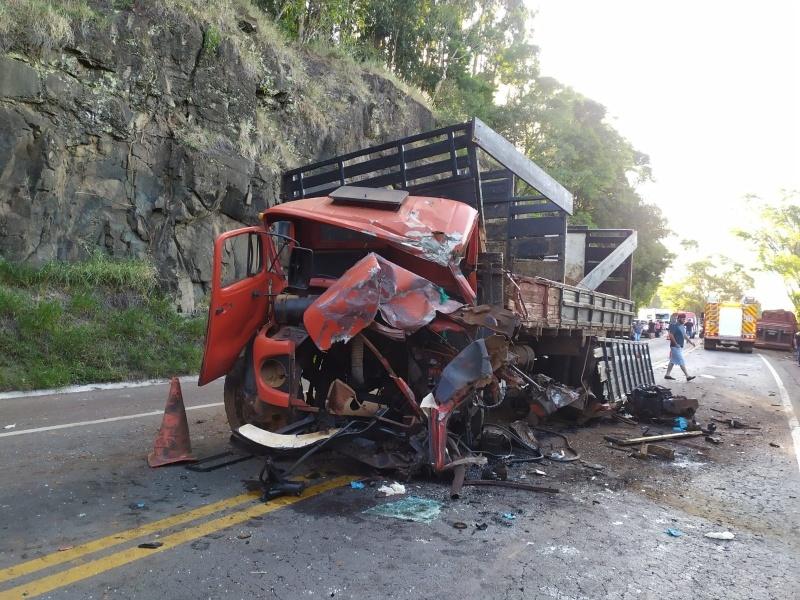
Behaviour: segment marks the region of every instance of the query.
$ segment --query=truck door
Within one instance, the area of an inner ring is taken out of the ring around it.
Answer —
[[[274,254],[271,240],[262,227],[247,227],[222,234],[215,242],[212,274],[212,280],[205,348],[198,384],[203,385],[227,373],[234,364],[241,351],[256,332],[266,321],[271,294],[277,294],[284,286],[284,280],[279,268],[270,268]]]
[[[743,320],[742,307],[739,305],[721,305],[719,313],[719,337],[739,338],[742,337],[742,318]]]

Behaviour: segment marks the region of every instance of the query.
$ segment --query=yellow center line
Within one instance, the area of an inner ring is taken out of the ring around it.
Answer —
[[[269,513],[343,485],[356,479],[352,476],[342,476],[307,489],[301,497],[284,497],[273,500],[268,503],[260,503],[230,514],[199,524],[160,538],[161,546],[155,549],[129,548],[36,580],[15,587],[0,593],[0,600],[16,600],[20,598],[31,598],[100,574],[110,570],[173,548],[182,544],[246,521],[251,518]]]
[[[258,492],[248,492],[206,505],[169,517],[148,523],[137,528],[126,530],[85,543],[63,551],[50,554],[0,570],[0,583],[47,568],[70,561],[101,550],[178,525],[233,507],[258,497]]]

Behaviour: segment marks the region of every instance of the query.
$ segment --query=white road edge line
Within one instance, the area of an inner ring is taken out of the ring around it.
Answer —
[[[100,383],[70,386],[61,388],[44,389],[27,391],[12,391],[0,393],[0,400],[51,395],[62,395],[86,392],[121,389],[143,387],[155,385],[160,385],[169,383],[171,379],[154,379],[150,380],[106,383]],[[197,374],[179,377],[180,383],[195,382],[197,379]]]
[[[799,470],[800,470],[800,424],[792,406],[788,392],[778,374],[771,364],[763,355],[759,355],[773,376],[778,387],[782,405],[787,415],[792,439]]]
[[[76,427],[99,424],[117,421],[127,420],[151,416],[163,415],[164,410],[155,411],[88,421],[77,422],[22,430],[0,433],[0,438],[19,435],[43,432]],[[186,407],[186,411],[222,406],[224,402],[212,403]]]

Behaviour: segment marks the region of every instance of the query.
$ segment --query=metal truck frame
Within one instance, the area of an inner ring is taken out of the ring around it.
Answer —
[[[215,242],[212,291],[200,386],[225,375],[225,408],[234,433],[270,449],[300,448],[358,432],[359,445],[351,440],[338,444],[377,467],[448,469],[463,462],[479,441],[484,424],[497,418],[539,420],[562,408],[585,420],[625,398],[636,387],[654,383],[647,344],[627,341],[634,314],[630,293],[635,231],[567,228],[574,200],[567,190],[478,119],[406,138],[291,170],[283,178],[282,202],[260,214],[262,225],[224,233]]]

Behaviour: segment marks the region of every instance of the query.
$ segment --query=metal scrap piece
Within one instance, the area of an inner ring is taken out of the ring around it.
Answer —
[[[434,319],[437,312],[449,314],[461,307],[462,303],[449,299],[442,289],[428,280],[389,261],[374,253],[370,253],[348,270],[330,287],[306,309],[303,318],[306,329],[319,349],[328,350],[335,342],[347,342],[373,322],[379,312],[390,327],[407,332],[414,332]]]

